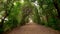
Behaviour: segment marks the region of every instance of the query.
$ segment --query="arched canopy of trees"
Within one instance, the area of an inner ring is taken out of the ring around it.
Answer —
[[[28,20],[29,15],[32,15],[32,18],[34,22],[40,24],[51,27],[55,29],[56,29],[60,30],[60,0],[0,0],[0,33],[2,34],[2,32],[4,32],[12,28],[26,24],[26,20],[27,22]]]

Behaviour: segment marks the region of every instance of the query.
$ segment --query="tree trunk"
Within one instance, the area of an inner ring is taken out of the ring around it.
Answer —
[[[60,19],[60,9],[58,5],[58,1],[57,3],[58,0],[53,0],[54,5],[57,10],[58,14],[58,18]]]
[[[0,25],[0,29],[2,29],[2,31],[0,33],[3,34],[3,25],[5,18],[9,15],[8,11],[9,13],[13,7],[13,3],[11,6],[11,7],[8,6],[10,2],[11,1],[7,1],[6,4],[4,4],[5,15],[3,17]],[[9,7],[11,9],[8,10]],[[14,1],[13,0],[13,2],[14,2]],[[9,3],[8,4],[8,2],[9,2]]]

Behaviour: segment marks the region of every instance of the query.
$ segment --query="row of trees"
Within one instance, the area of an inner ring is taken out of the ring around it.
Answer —
[[[29,1],[30,0],[24,0],[26,1],[22,0],[1,0],[0,2],[1,6],[0,7],[1,7],[0,14],[1,12],[0,16],[1,14],[0,19],[0,32],[1,34],[6,31],[9,30],[10,30],[15,27],[18,26],[24,25],[26,23],[28,16],[32,11],[33,7]]]
[[[60,9],[59,11],[60,7],[59,8],[60,4],[60,0],[0,0],[0,33],[2,34],[2,32],[6,31],[17,26],[26,24],[26,21],[28,21],[27,18],[28,20],[28,15],[32,15],[33,21],[39,24],[41,24],[51,27],[55,29],[59,29],[60,31]]]
[[[59,6],[60,2],[59,4],[60,1],[58,0],[37,0],[33,1],[35,0],[31,1],[36,4],[34,4],[35,6],[35,10],[34,8],[35,13],[33,17],[34,17],[34,21],[39,24],[41,24],[51,27],[55,29],[60,30],[60,9],[59,11],[60,7],[59,8],[60,4]]]

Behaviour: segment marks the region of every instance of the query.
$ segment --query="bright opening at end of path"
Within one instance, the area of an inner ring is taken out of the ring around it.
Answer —
[[[33,22],[32,18],[29,18],[29,23],[33,23]]]

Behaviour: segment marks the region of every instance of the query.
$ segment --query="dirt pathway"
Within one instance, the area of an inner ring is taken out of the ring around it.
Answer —
[[[56,31],[50,28],[40,25],[38,25],[34,23],[29,23],[21,27],[13,29],[12,31],[7,34],[59,34],[58,31]]]

